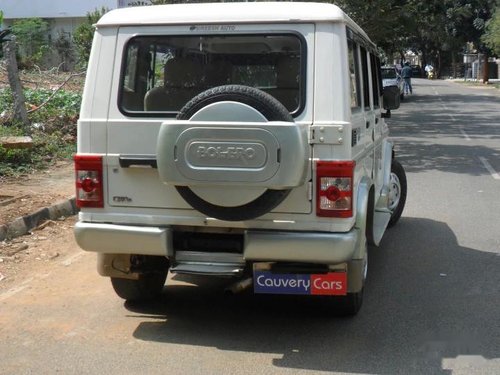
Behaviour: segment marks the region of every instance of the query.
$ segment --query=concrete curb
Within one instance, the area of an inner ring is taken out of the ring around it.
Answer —
[[[54,220],[63,217],[68,217],[76,214],[79,210],[76,206],[76,202],[75,197],[59,202],[49,207],[43,208],[33,213],[17,218],[11,222],[0,226],[0,242],[6,239],[10,239],[24,235],[28,233],[46,220]]]

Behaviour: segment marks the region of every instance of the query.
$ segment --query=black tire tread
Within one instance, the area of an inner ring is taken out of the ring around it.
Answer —
[[[226,207],[212,204],[204,200],[195,194],[189,187],[181,186],[176,186],[177,190],[184,200],[190,204],[194,208],[203,213],[209,217],[217,218],[221,220],[230,221],[240,221],[249,220],[261,216],[270,211],[280,204],[288,195],[291,190],[278,190],[268,189],[261,195],[252,201],[239,206]]]
[[[145,274],[141,274],[137,280],[119,278],[111,277],[111,281],[113,288],[118,296],[128,301],[144,301],[153,299],[161,293],[165,284],[167,275],[167,271],[163,272],[154,272]]]
[[[242,102],[251,106],[260,112],[269,121],[281,121],[294,122],[293,118],[286,108],[276,99],[272,96],[258,89],[252,87],[240,85],[227,85],[211,88],[199,94],[189,101],[180,111],[176,118],[180,120],[186,120],[192,117],[197,111],[206,106],[213,103],[226,100]]]
[[[391,172],[395,173],[400,181],[401,187],[401,192],[400,199],[398,205],[392,214],[389,222],[387,227],[392,227],[397,223],[401,216],[405,205],[407,194],[407,181],[405,172],[403,167],[397,160],[393,159],[391,166]]]

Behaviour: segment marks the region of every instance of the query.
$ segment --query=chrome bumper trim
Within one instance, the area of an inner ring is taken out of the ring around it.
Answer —
[[[246,230],[245,235],[244,251],[242,255],[229,254],[227,259],[219,254],[216,258],[206,259],[198,253],[180,252],[175,254],[172,241],[172,232],[170,228],[148,227],[94,223],[78,222],[75,226],[74,230],[76,241],[83,250],[101,253],[118,254],[131,254],[160,255],[172,257],[180,256],[180,262],[192,261],[204,263],[230,263],[237,264],[243,261],[275,261],[298,262],[322,264],[337,264],[351,260],[360,244],[361,235],[359,229],[354,229],[346,233],[298,232]],[[192,255],[198,255],[193,260]]]
[[[292,232],[250,231],[247,232],[244,255],[246,260],[265,261],[278,261],[299,262],[323,264],[334,264],[349,261],[352,257],[358,245],[359,230],[354,229],[346,233],[326,233]]]
[[[78,244],[83,250],[101,253],[114,254],[134,254],[167,256],[167,249],[168,245],[171,241],[171,232],[169,228],[147,227],[107,224],[102,224],[81,222],[77,222],[74,228],[75,239]]]

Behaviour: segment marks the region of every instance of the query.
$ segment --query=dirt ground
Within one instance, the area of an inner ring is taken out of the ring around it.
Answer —
[[[6,224],[18,217],[35,212],[38,209],[49,206],[55,203],[72,197],[75,193],[73,169],[73,163],[70,161],[60,161],[50,168],[46,170],[24,175],[14,178],[4,178],[0,177],[0,224]]]
[[[45,222],[29,234],[10,240],[0,242],[0,290],[6,290],[31,277],[36,272],[43,273],[46,268],[65,257],[69,248],[75,248],[75,246],[70,246],[73,240],[72,229],[77,218],[74,216],[69,218],[62,218],[58,220]],[[8,223],[18,217],[29,214],[58,202],[72,197],[75,193],[73,165],[72,160],[58,162],[47,170],[25,175],[15,178],[6,178],[0,177],[0,225]],[[85,76],[80,73],[65,73],[54,70],[47,72],[31,71],[33,72],[21,71],[21,82],[25,88],[46,88],[55,90],[61,87],[68,91],[81,92]],[[0,87],[6,87],[9,85],[4,65],[0,64]]]
[[[33,89],[44,88],[54,90],[63,85],[64,89],[68,91],[81,92],[85,78],[83,72],[70,73],[57,71],[55,68],[50,71],[38,71],[34,70],[32,71],[20,70],[20,78],[24,88],[29,88]],[[3,63],[0,63],[0,87],[5,87],[9,86],[9,83],[7,75],[7,71]]]
[[[0,290],[12,287],[16,282],[28,278],[30,274],[45,267],[47,263],[55,261],[65,255],[65,247],[58,245],[67,242],[77,217],[73,216],[69,218],[64,218],[54,221],[47,221],[27,235],[0,242]],[[0,179],[0,224],[5,224],[18,217],[35,212],[40,209],[74,196],[74,184],[73,165],[71,161],[59,162],[46,171],[42,171],[16,178]]]

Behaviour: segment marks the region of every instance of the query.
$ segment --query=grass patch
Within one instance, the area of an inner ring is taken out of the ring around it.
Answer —
[[[30,135],[33,140],[33,147],[28,149],[6,149],[0,145],[0,176],[13,176],[30,172],[48,167],[58,160],[71,158],[72,154],[76,152],[76,127],[81,101],[81,94],[62,90],[57,92],[51,100],[42,106],[42,105],[54,92],[48,89],[26,89],[24,93],[28,110],[35,110],[28,115],[31,125],[29,134],[24,134],[21,127],[10,120],[13,101],[9,88],[0,89],[0,136],[17,136]]]

